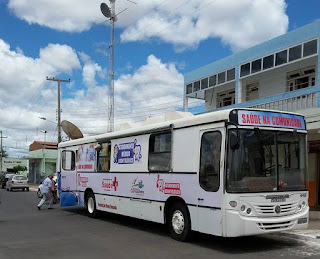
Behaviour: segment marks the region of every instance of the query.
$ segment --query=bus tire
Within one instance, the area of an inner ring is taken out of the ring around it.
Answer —
[[[92,192],[89,192],[86,199],[86,205],[88,216],[92,218],[97,218],[98,214],[98,212],[96,208],[95,196],[94,195]]]
[[[170,233],[172,238],[178,241],[184,242],[190,240],[192,231],[191,230],[191,221],[188,209],[187,208],[183,203],[179,202],[179,203],[172,204],[174,205],[170,208],[169,215],[169,225]]]

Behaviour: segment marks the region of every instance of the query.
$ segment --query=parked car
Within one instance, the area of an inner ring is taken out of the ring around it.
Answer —
[[[29,191],[29,183],[27,177],[20,175],[14,175],[10,178],[9,178],[6,184],[6,187],[7,191],[12,191],[14,189],[22,189],[22,191],[26,191],[25,190]]]
[[[2,178],[1,183],[1,185],[3,189],[6,187],[6,184],[9,178],[11,178],[16,174],[4,174],[6,175]]]

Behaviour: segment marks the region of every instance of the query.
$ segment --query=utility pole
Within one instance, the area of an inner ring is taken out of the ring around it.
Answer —
[[[1,152],[0,157],[0,161],[1,159],[0,164],[0,171],[2,171],[2,163],[3,151],[2,140],[3,138],[7,138],[8,137],[3,137],[2,135],[2,131],[0,131],[0,143],[1,141],[0,150],[0,154]]]
[[[70,79],[66,80],[60,79],[53,78],[55,77],[49,78],[47,77],[46,79],[50,81],[56,81],[58,84],[58,145],[61,141],[61,116],[60,99],[60,82],[64,82],[69,83],[70,81]]]
[[[110,90],[108,100],[108,126],[107,131],[109,132],[113,132],[114,130],[114,62],[115,34],[115,23],[117,19],[115,12],[115,1],[117,0],[109,0],[110,2],[110,8],[104,3],[101,4],[100,7],[102,13],[105,17],[110,18],[110,24],[111,28],[110,33],[110,44],[109,49],[110,47],[109,64],[109,78]]]

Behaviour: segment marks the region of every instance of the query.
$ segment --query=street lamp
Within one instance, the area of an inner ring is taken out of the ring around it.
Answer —
[[[39,119],[44,120],[45,120],[52,123],[56,124],[58,123],[53,121],[46,119],[48,118],[43,117],[39,117]]]

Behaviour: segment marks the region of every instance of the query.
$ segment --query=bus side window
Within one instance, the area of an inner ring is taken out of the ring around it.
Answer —
[[[73,151],[62,151],[62,169],[66,170],[71,171],[75,170],[75,152]]]
[[[220,183],[220,166],[221,148],[222,134],[218,131],[213,132],[207,132],[202,135],[201,144],[200,162],[199,183],[202,188],[207,191],[218,191]]]
[[[99,171],[109,171],[110,169],[110,162],[111,148],[111,144],[109,143],[103,143],[101,144],[101,148],[98,152],[97,167],[98,172]]]
[[[171,132],[166,132],[164,133],[156,134],[152,134],[150,135],[149,144],[149,156],[148,167],[149,171],[159,171],[166,172],[170,171],[171,167]]]

